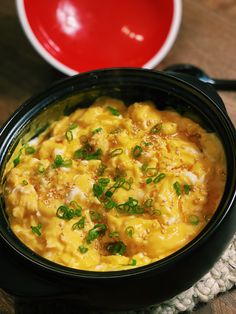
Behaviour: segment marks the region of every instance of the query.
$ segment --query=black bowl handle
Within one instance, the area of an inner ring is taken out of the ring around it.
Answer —
[[[227,113],[227,111],[223,101],[219,95],[216,91],[216,89],[211,85],[207,83],[204,83],[198,79],[193,76],[186,74],[181,73],[167,70],[165,72],[170,74],[185,81],[186,83],[190,84],[199,89],[204,93],[210,97],[216,104],[216,105],[222,109]]]

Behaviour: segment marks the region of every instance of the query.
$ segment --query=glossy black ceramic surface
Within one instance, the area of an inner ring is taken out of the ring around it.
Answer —
[[[100,309],[134,309],[161,302],[170,298],[190,287],[208,271],[223,252],[236,230],[236,132],[227,114],[221,99],[211,87],[184,75],[171,73],[156,72],[148,70],[126,68],[94,71],[69,78],[53,86],[45,92],[29,100],[21,106],[2,128],[0,132],[0,158],[1,186],[4,182],[4,167],[16,144],[21,140],[26,141],[35,136],[51,122],[64,114],[68,114],[77,108],[89,106],[98,96],[109,96],[122,99],[128,105],[136,101],[153,100],[159,109],[173,108],[182,114],[195,120],[210,132],[216,132],[221,139],[225,150],[227,161],[227,180],[224,194],[220,204],[213,218],[204,229],[193,241],[177,252],[162,260],[146,266],[127,271],[107,272],[93,272],[76,270],[55,264],[40,257],[25,246],[18,240],[10,229],[4,209],[4,199],[1,203],[0,218],[0,287],[15,295],[23,297],[48,297],[58,295],[62,295],[77,301],[78,305]]]

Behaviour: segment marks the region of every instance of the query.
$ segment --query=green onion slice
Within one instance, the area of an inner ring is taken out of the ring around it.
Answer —
[[[116,116],[120,116],[120,112],[115,108],[110,106],[107,106],[107,108],[112,114],[112,115]]]
[[[158,172],[156,168],[150,168],[152,167],[148,168],[147,168],[145,172],[146,176],[149,177],[155,177],[156,176]]]
[[[110,243],[109,243],[106,248],[109,253],[113,255],[124,255],[124,254],[126,251],[127,246],[121,241],[116,242]]]
[[[136,158],[140,157],[143,150],[141,146],[137,145],[136,145],[133,150],[133,157]]]
[[[96,128],[96,129],[92,131],[92,135],[94,135],[102,131],[103,130],[100,126],[99,128]]]
[[[102,176],[104,174],[105,170],[107,167],[105,164],[101,163],[98,168],[97,171],[96,170],[98,176]]]
[[[54,168],[58,168],[58,167],[62,166],[63,162],[63,159],[61,155],[56,155],[55,159],[54,160],[53,166]]]
[[[112,157],[114,157],[122,154],[123,153],[123,149],[122,148],[118,148],[114,150],[110,153],[111,158]]]
[[[119,233],[116,231],[112,231],[114,232],[110,232],[109,235],[110,238],[119,237]]]
[[[200,221],[198,216],[194,215],[190,215],[189,218],[189,222],[194,225],[198,225],[198,224]]]
[[[183,188],[184,186],[184,190],[185,194],[189,194],[189,193],[191,190],[191,186],[187,184],[184,184]]]
[[[37,151],[36,150],[35,148],[31,146],[27,146],[25,149],[25,152],[28,156],[29,154],[33,154]]]
[[[85,254],[88,250],[88,248],[82,245],[80,245],[79,248],[78,248],[81,254]]]
[[[154,134],[156,134],[160,132],[162,127],[162,125],[163,124],[159,123],[155,125],[151,128],[151,133]]]
[[[79,149],[74,152],[74,158],[76,159],[93,160],[100,160],[101,158],[102,150],[100,149],[98,149],[94,152],[90,152],[91,149],[88,148],[86,144],[86,147],[83,147]]]
[[[96,211],[92,210],[90,210],[89,213],[90,217],[93,222],[97,222],[97,221],[101,220],[102,217],[101,214]]]
[[[44,173],[45,171],[45,169],[43,165],[41,163],[38,167],[38,172],[40,173]]]
[[[153,199],[148,199],[144,202],[144,206],[147,207],[152,207]]]
[[[152,178],[150,177],[146,179],[146,184],[150,184],[152,182]]]
[[[58,207],[56,214],[57,217],[61,219],[67,220],[71,220],[74,216],[74,210],[69,208],[67,205],[62,205]]]
[[[69,130],[72,130],[78,127],[78,124],[77,123],[73,123],[69,126]]]
[[[129,264],[127,265],[132,266],[136,266],[137,262],[136,259],[132,258]]]
[[[181,187],[179,182],[177,180],[173,185],[174,188],[178,197],[179,196],[181,195]]]
[[[19,152],[17,157],[13,160],[14,167],[16,167],[20,162],[20,158],[22,153],[22,149],[24,148],[21,148]]]
[[[154,145],[153,144],[152,142],[147,142],[143,141],[140,143],[147,147],[150,146]]]
[[[69,131],[66,131],[65,136],[68,142],[71,142],[73,139],[73,134],[71,130],[67,130]]]
[[[156,215],[160,216],[161,215],[161,211],[157,209],[153,209],[152,211],[152,215]]]
[[[148,167],[148,163],[146,162],[145,161],[141,167],[141,171],[144,172],[145,172]]]
[[[125,231],[129,238],[130,236],[130,238],[133,237],[134,232],[134,228],[132,226],[128,226],[125,230]]]
[[[154,179],[153,180],[154,183],[158,183],[167,176],[163,173],[161,173]]]
[[[31,228],[32,232],[39,236],[41,236],[41,234],[42,224],[38,224],[37,226],[31,226]]]
[[[87,243],[89,243],[89,244],[93,241],[99,237],[97,236],[104,234],[106,232],[107,228],[108,227],[104,224],[97,224],[91,229],[90,229],[86,237]]]
[[[76,230],[79,229],[80,230],[84,228],[85,224],[85,217],[81,217],[81,219],[77,222],[72,225],[72,230]]]

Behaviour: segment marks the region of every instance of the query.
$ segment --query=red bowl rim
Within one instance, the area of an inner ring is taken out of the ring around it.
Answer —
[[[41,56],[50,64],[60,71],[70,76],[73,75],[78,74],[79,72],[68,66],[59,61],[53,56],[45,49],[37,38],[31,27],[28,19],[26,14],[24,0],[16,0],[16,6],[19,19],[22,27],[28,39],[32,45]],[[182,0],[173,0],[173,16],[169,31],[164,43],[159,51],[146,63],[141,67],[144,68],[151,69],[161,62],[167,54],[171,48],[175,41],[179,30],[182,18]]]

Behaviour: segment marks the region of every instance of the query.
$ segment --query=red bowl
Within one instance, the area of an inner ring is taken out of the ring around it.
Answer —
[[[182,9],[181,0],[82,0],[42,0],[38,1],[26,0],[16,0],[18,13],[23,29],[34,48],[52,65],[66,74],[71,75],[93,69],[122,66],[127,67],[133,67],[154,68],[165,56],[173,44],[179,29]]]

